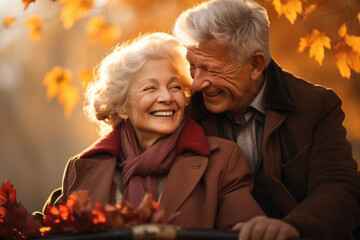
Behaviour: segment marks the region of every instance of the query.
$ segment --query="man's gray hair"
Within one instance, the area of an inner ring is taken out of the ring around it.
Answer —
[[[214,39],[228,47],[228,55],[240,65],[246,62],[256,52],[261,52],[265,55],[266,61],[266,66],[271,62],[271,56],[269,42],[269,31],[270,25],[267,13],[263,7],[256,3],[251,1],[235,0],[212,0],[201,4],[185,11],[178,17],[173,30],[174,35],[187,46],[196,45],[207,40]]]

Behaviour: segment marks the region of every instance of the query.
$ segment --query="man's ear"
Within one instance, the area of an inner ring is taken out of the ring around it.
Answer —
[[[251,79],[258,79],[263,73],[265,66],[266,58],[265,60],[265,55],[261,52],[257,52],[253,54],[251,61],[252,70],[251,73]]]
[[[129,118],[126,108],[125,107],[121,109],[118,113],[118,114],[120,117],[121,118],[125,120]]]

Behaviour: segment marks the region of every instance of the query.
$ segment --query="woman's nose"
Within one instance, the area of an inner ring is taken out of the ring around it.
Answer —
[[[196,91],[201,91],[207,87],[211,85],[210,84],[209,80],[207,80],[205,73],[204,75],[204,70],[197,68],[193,76],[193,90]]]
[[[170,91],[168,90],[170,89],[164,89],[159,92],[159,97],[158,95],[157,101],[161,103],[171,103],[173,101],[173,97]]]

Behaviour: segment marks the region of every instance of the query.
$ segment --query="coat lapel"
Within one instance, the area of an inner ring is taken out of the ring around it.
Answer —
[[[208,163],[208,158],[203,156],[196,155],[190,156],[185,156],[178,156],[170,170],[160,203],[164,208],[166,213],[170,214],[178,211],[181,206],[195,188],[197,184],[203,175],[207,167]]]
[[[167,214],[169,214],[177,212],[195,188],[207,169],[209,159],[207,155],[208,155],[219,147],[218,143],[212,142],[208,146],[208,153],[206,156],[197,154],[194,154],[194,152],[189,152],[178,155],[171,168],[168,175],[167,181],[164,188],[160,203],[164,209]],[[204,141],[207,142],[205,137]]]
[[[98,156],[97,159],[80,159],[76,160],[74,166],[75,174],[73,182],[70,186],[68,190],[68,194],[76,190],[89,190],[89,197],[103,204],[113,202],[112,198],[114,189],[113,188],[113,177],[115,169],[116,163],[116,158],[111,157],[105,153],[103,156]]]
[[[268,110],[266,113],[264,129],[263,142],[262,148],[264,163],[264,167],[266,175],[274,176],[279,179],[281,179],[281,148],[279,135],[277,131],[275,131],[285,120],[287,118],[287,114],[283,113],[275,112],[277,111]]]

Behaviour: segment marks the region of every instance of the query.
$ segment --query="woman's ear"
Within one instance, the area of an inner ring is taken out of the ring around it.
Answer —
[[[265,66],[266,58],[265,60],[265,55],[261,52],[257,52],[253,54],[251,61],[252,70],[251,71],[251,79],[257,79],[262,76]]]
[[[121,109],[118,113],[118,114],[120,117],[121,118],[125,120],[128,119],[129,116],[128,115],[126,108],[125,107]]]

